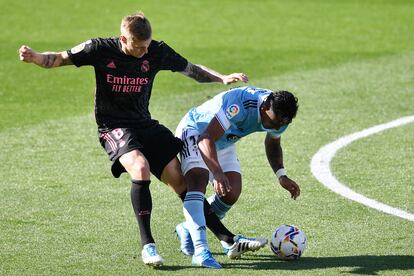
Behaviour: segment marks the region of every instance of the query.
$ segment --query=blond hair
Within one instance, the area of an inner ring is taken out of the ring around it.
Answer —
[[[126,32],[130,33],[133,37],[134,38],[141,41],[143,40],[147,40],[151,37],[152,33],[151,25],[150,24],[149,20],[145,17],[143,12],[139,12],[134,14],[128,15],[123,18],[121,22],[121,34],[126,35]]]

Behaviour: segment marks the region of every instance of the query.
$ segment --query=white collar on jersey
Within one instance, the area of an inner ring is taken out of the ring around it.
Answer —
[[[266,130],[263,125],[261,121],[261,117],[260,108],[262,104],[266,99],[270,93],[269,94],[263,95],[259,97],[258,102],[258,108],[257,106],[258,112],[258,123],[262,124],[261,125],[261,128],[264,130]]]

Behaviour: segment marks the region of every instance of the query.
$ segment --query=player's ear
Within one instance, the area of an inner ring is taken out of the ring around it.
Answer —
[[[261,109],[265,111],[269,110],[270,109],[270,105],[268,104],[266,103],[268,102],[264,102],[261,106]]]
[[[127,38],[123,35],[121,33],[120,38],[121,42],[125,44],[127,43]]]

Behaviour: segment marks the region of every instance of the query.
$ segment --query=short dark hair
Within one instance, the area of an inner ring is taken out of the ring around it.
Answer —
[[[267,98],[264,104],[269,108],[270,107],[275,114],[280,117],[287,120],[291,121],[296,116],[298,108],[298,100],[291,92],[287,91],[279,90],[281,91],[275,91],[270,94]]]
[[[145,16],[143,12],[140,12],[126,16],[122,19],[121,26],[121,34],[122,32],[122,28],[124,28],[130,32],[134,37],[134,38],[142,41],[147,40],[151,37],[152,33],[151,25],[149,21]]]

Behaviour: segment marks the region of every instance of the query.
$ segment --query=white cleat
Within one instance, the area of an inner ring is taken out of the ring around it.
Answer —
[[[164,261],[162,257],[158,254],[155,244],[156,243],[149,243],[151,244],[147,244],[143,247],[142,254],[142,259],[145,265],[156,267],[162,266]]]
[[[176,226],[176,230],[175,231],[180,241],[180,249],[183,254],[188,256],[192,256],[194,253],[194,247],[189,230],[185,228],[184,223],[181,223]]]
[[[265,238],[250,238],[239,235],[234,236],[234,244],[228,247],[224,245],[224,251],[230,259],[235,259],[240,258],[240,256],[244,253],[248,251],[256,251],[261,248],[262,248],[267,244],[268,240]]]

